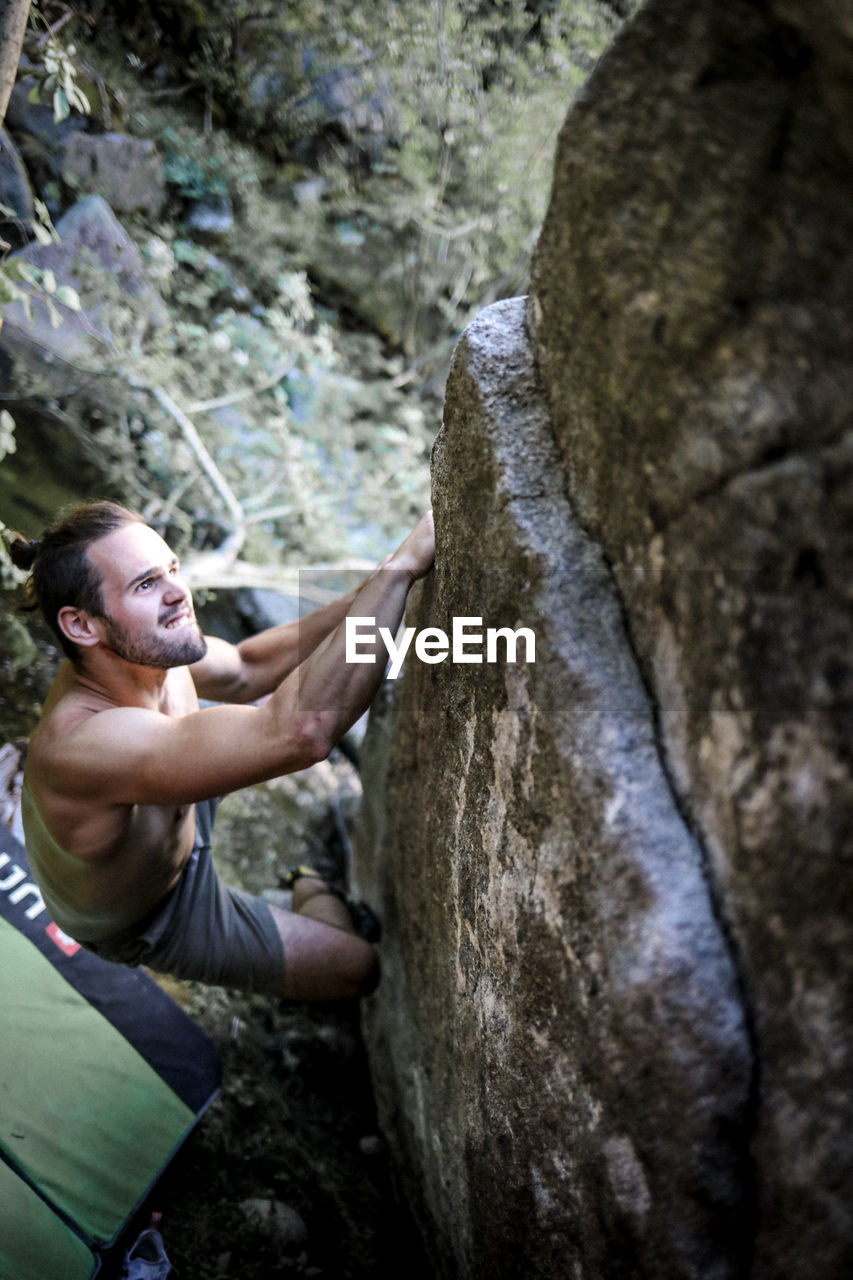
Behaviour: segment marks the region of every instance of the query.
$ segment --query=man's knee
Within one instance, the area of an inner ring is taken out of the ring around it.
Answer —
[[[379,979],[378,958],[372,945],[357,935],[305,916],[273,907],[272,912],[278,928],[284,952],[284,984],[281,994],[289,999],[328,1000],[363,997],[374,991]]]
[[[349,989],[348,994],[356,998],[363,998],[373,993],[379,983],[380,971],[378,956],[374,947],[360,938],[354,937],[342,967],[341,978]]]

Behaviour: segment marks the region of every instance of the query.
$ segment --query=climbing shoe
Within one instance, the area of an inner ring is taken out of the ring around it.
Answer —
[[[356,933],[366,941],[372,944],[378,943],[381,938],[381,926],[378,918],[370,907],[364,901],[353,901],[344,897],[344,902],[350,913]]]
[[[292,890],[296,880],[305,877],[321,880],[326,879],[319,872],[308,866],[300,864],[291,868],[281,877],[280,884],[282,889],[288,890]]]
[[[142,1232],[135,1243],[125,1254],[120,1280],[164,1280],[171,1273],[171,1265],[165,1251],[163,1239],[157,1228],[161,1219],[161,1214],[153,1214],[148,1228]]]
[[[298,865],[289,869],[281,879],[282,888],[292,891],[295,881],[305,876],[323,881],[326,885],[328,892],[340,899],[348,909],[356,934],[372,944],[378,943],[381,936],[381,925],[376,915],[368,905],[361,901],[356,902],[346,896],[344,892],[328,882],[323,875],[307,865]]]

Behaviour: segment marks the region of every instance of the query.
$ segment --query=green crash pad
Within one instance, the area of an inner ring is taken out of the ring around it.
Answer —
[[[58,1219],[48,1205],[7,1166],[0,1162],[0,1203],[2,1207],[2,1229],[0,1233],[0,1280],[87,1280],[94,1275],[98,1264],[86,1244]]]
[[[93,1254],[113,1241],[194,1124],[196,1115],[117,1029],[10,923],[0,917],[0,973],[3,977],[2,1032],[0,1039],[0,1157],[2,1221],[0,1232],[0,1280],[71,1280],[93,1274]]]

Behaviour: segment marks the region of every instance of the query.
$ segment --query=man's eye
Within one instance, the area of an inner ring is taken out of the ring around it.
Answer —
[[[148,588],[152,583],[153,579],[147,579],[142,582],[138,584],[136,590],[138,591],[142,591]]]

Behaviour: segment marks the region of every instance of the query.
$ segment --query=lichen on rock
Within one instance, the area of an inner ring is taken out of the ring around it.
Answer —
[[[466,1276],[685,1277],[844,1275],[851,1255],[851,849],[851,447],[853,230],[846,10],[820,5],[812,27],[802,5],[650,0],[601,62],[560,135],[552,199],[533,264],[530,298],[484,311],[457,347],[432,474],[438,543],[436,570],[409,622],[447,627],[452,614],[483,615],[487,625],[533,626],[538,640],[536,666],[426,667],[414,662],[368,735],[365,822],[356,871],[385,913],[384,981],[367,1019],[379,1103],[388,1138],[442,1274]]]
[[[436,573],[410,620],[447,629],[452,615],[481,615],[491,625],[532,626],[538,639],[536,664],[408,667],[391,728],[382,717],[368,732],[367,819],[356,875],[389,921],[383,958],[384,983],[367,1016],[379,1104],[424,1222],[442,1223],[437,1253],[442,1275],[581,1274],[592,1263],[614,1276],[629,1257],[648,1275],[665,1259],[666,1274],[733,1274],[744,1209],[737,1199],[752,1066],[734,967],[712,907],[700,852],[673,796],[656,739],[655,718],[626,633],[618,597],[602,552],[580,529],[561,490],[561,472],[518,301],[492,306],[468,330],[455,356],[444,426],[433,457],[438,539]]]

